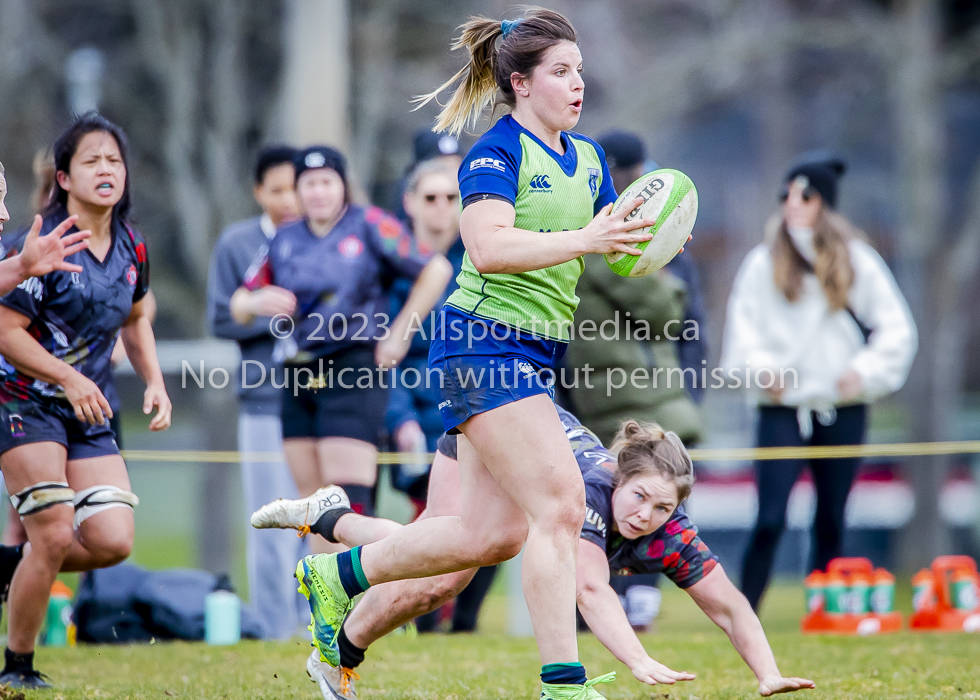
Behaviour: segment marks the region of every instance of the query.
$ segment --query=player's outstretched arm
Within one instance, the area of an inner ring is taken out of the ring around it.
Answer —
[[[794,677],[783,677],[780,673],[760,621],[745,597],[731,582],[719,563],[699,581],[686,589],[699,606],[728,636],[737,651],[759,680],[759,694],[765,696],[815,687],[812,680]]]
[[[25,280],[31,277],[39,277],[56,270],[72,272],[82,272],[81,266],[66,262],[65,258],[88,247],[87,239],[92,235],[88,230],[64,235],[79,218],[74,215],[69,217],[46,236],[39,235],[42,224],[42,216],[36,215],[32,226],[24,241],[21,253],[0,262],[0,296],[7,294]]]
[[[531,232],[514,227],[516,217],[514,207],[509,202],[493,199],[487,199],[470,204],[463,209],[460,221],[460,232],[473,265],[480,274],[499,273],[513,274],[541,269],[573,260],[589,253],[604,253],[621,252],[639,256],[642,252],[631,245],[652,239],[649,233],[636,230],[654,225],[654,219],[640,219],[624,221],[630,210],[626,208],[615,214],[611,214],[612,204],[605,206],[586,227],[575,231]],[[634,204],[638,205],[643,202],[638,198]]]
[[[609,568],[605,553],[599,546],[583,539],[579,543],[577,570],[577,594],[579,610],[592,631],[603,645],[620,661],[628,666],[637,679],[648,684],[674,684],[677,680],[695,680],[695,675],[688,672],[676,672],[653,659],[648,655],[632,628],[616,593],[609,584]]]
[[[143,413],[149,415],[156,406],[157,413],[150,422],[149,427],[151,431],[161,431],[167,429],[171,423],[172,404],[167,393],[155,346],[155,338],[147,311],[146,296],[139,301],[134,302],[130,316],[121,328],[120,338],[124,345],[126,353],[137,374],[147,386],[144,396]]]

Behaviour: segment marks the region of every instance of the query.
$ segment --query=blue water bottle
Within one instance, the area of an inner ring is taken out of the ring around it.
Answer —
[[[205,597],[205,642],[210,645],[234,645],[240,641],[241,603],[234,591],[227,573],[219,576],[214,590]]]

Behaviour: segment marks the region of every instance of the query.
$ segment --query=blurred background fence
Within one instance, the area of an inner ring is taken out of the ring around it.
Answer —
[[[616,126],[640,132],[657,162],[689,173],[701,192],[701,213],[689,251],[699,267],[706,294],[710,366],[716,364],[726,298],[738,263],[761,238],[763,222],[775,210],[779,180],[794,154],[817,146],[837,149],[851,161],[839,208],[863,229],[894,270],[920,328],[920,349],[906,389],[874,407],[869,442],[966,439],[980,436],[980,367],[972,365],[980,340],[980,113],[980,3],[965,0],[557,0],[545,4],[566,14],[580,31],[588,99],[579,130],[591,135]],[[333,143],[348,152],[360,197],[387,206],[411,156],[411,134],[432,122],[434,110],[409,111],[409,98],[443,82],[463,60],[447,51],[454,28],[473,12],[502,17],[514,12],[508,2],[470,0],[0,0],[0,157],[6,166],[13,228],[30,219],[33,158],[64,128],[71,112],[96,107],[129,132],[137,222],[149,241],[159,313],[157,327],[175,408],[173,429],[159,436],[146,433],[136,377],[121,375],[126,447],[155,449],[235,449],[236,409],[233,389],[180,388],[180,361],[234,368],[235,349],[204,338],[204,294],[210,250],[224,225],[257,212],[250,196],[250,170],[256,148],[271,141]],[[977,554],[978,466],[969,455],[868,460],[850,505],[847,550],[872,553],[884,563],[907,571],[948,550]],[[158,564],[199,562],[214,570],[240,569],[242,506],[236,465],[134,462],[132,477],[140,498],[137,558],[153,549]],[[704,464],[692,509],[727,566],[737,570],[742,541],[755,511],[748,464]],[[751,445],[751,416],[738,392],[709,389],[704,407],[709,447]],[[812,503],[809,484],[800,483],[790,505],[791,534],[780,545],[780,569],[801,571],[808,551],[803,526]],[[152,538],[164,538],[166,548],[148,548]]]

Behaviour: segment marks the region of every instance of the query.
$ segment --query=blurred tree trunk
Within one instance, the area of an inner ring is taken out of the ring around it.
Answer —
[[[953,367],[943,359],[951,335],[958,331],[945,321],[955,314],[955,305],[949,306],[948,290],[951,281],[944,278],[942,263],[946,262],[944,247],[935,243],[949,239],[944,235],[945,215],[942,198],[944,190],[942,93],[939,78],[939,2],[935,0],[904,0],[896,5],[895,45],[900,48],[893,64],[892,91],[897,134],[899,201],[899,276],[919,331],[919,350],[905,390],[910,421],[910,439],[917,442],[949,439],[959,390],[952,381]],[[901,567],[909,571],[929,564],[934,556],[947,553],[951,538],[940,513],[940,496],[950,459],[944,456],[910,457],[906,463],[906,477],[915,491],[916,509],[903,534]]]
[[[249,170],[241,161],[247,121],[243,44],[248,39],[244,30],[244,4],[235,0],[217,0],[203,5],[193,0],[132,0],[139,40],[149,68],[164,96],[162,108],[166,113],[162,160],[178,226],[182,252],[188,273],[199,291],[206,287],[210,255],[215,238],[224,226],[249,211],[248,188],[239,175]]]
[[[370,197],[377,177],[377,170],[381,156],[381,151],[390,147],[383,132],[382,125],[388,116],[389,96],[393,86],[394,74],[394,53],[398,30],[398,21],[395,13],[397,3],[383,1],[363,4],[367,11],[354,28],[354,55],[362,60],[355,60],[353,68],[357,75],[353,100],[353,131],[350,155],[359,183]]]

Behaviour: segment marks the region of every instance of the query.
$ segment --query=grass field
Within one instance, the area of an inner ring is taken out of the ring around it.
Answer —
[[[303,664],[310,650],[306,639],[285,643],[253,642],[221,648],[185,643],[121,647],[39,648],[37,665],[57,685],[56,691],[36,694],[54,700],[93,698],[217,698],[228,700],[249,698],[318,699],[317,687],[308,681]],[[901,634],[874,638],[803,637],[797,630],[802,593],[797,586],[774,586],[762,616],[783,674],[814,678],[819,689],[805,693],[807,698],[980,698],[980,635]],[[358,691],[360,698],[458,700],[536,697],[539,666],[533,640],[505,636],[506,597],[495,593],[489,598],[481,622],[482,634],[462,636],[428,635],[416,638],[395,634],[373,646],[362,668]],[[686,594],[668,585],[657,633],[644,636],[644,642],[654,657],[670,666],[697,672],[698,680],[675,687],[642,685],[589,635],[580,636],[581,658],[593,676],[614,669],[620,674],[616,682],[600,687],[607,697],[652,700],[698,700],[757,697],[755,680],[724,636],[697,610]],[[908,610],[907,590],[898,604]]]

